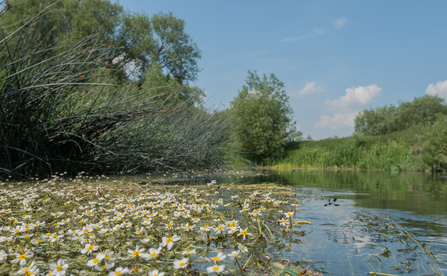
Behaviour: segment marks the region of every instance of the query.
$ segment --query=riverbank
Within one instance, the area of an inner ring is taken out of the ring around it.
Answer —
[[[359,169],[390,170],[395,171],[427,171],[431,169],[429,165],[424,162],[423,157],[423,146],[413,131],[410,130],[402,133],[384,136],[369,137],[356,135],[344,138],[330,138],[318,141],[302,141],[289,144],[283,157],[267,165],[270,167],[275,167],[295,169],[298,168],[310,168]]]

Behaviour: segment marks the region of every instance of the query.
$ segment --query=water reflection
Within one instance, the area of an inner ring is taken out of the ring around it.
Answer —
[[[376,266],[386,264],[381,257],[381,262],[370,258],[372,252],[358,249],[372,244],[369,236],[355,237],[356,242],[350,247],[339,248],[340,229],[346,229],[346,221],[352,221],[354,213],[358,210],[369,210],[373,213],[382,215],[386,214],[393,218],[400,226],[408,230],[418,240],[426,244],[428,248],[436,254],[437,262],[443,273],[447,273],[447,268],[445,264],[447,260],[447,178],[435,174],[414,172],[349,171],[303,171],[292,172],[286,171],[269,172],[271,176],[265,177],[260,181],[267,181],[281,183],[295,186],[305,189],[319,189],[322,196],[339,198],[340,207],[324,206],[328,201],[315,202],[311,201],[306,203],[307,215],[312,216],[315,222],[312,234],[306,237],[309,248],[303,246],[306,250],[306,257],[313,261],[327,259],[326,250],[338,250],[339,261],[344,261],[346,265],[351,267],[347,271],[333,263],[335,257],[331,256],[332,262],[326,266],[337,275],[354,275],[366,269],[376,267],[372,264],[376,261]],[[334,244],[323,243],[321,237],[323,233],[333,238]],[[419,275],[422,271],[413,270],[406,272],[412,275]],[[355,249],[355,254],[351,253]],[[321,251],[324,246],[325,250]]]

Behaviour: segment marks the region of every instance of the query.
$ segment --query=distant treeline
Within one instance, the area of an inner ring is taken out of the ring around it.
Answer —
[[[442,98],[435,96],[426,95],[415,99],[411,102],[402,102],[397,106],[392,105],[367,109],[363,110],[362,113],[355,118],[355,132],[359,134],[373,136],[390,134],[394,132],[403,131],[416,126],[423,127],[427,125],[432,125],[437,119],[439,115],[447,115],[447,106]]]
[[[344,138],[330,138],[318,141],[301,141],[289,143],[285,155],[271,164],[294,167],[338,167],[367,169],[402,170],[420,170],[445,171],[447,167],[447,107],[442,99],[437,96],[426,96],[416,98],[411,102],[401,102],[397,107],[392,105],[365,110],[355,119],[355,132],[352,136]]]

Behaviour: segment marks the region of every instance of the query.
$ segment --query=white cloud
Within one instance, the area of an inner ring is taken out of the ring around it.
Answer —
[[[358,106],[362,106],[367,105],[372,103],[374,99],[380,95],[382,88],[381,88],[374,84],[367,86],[363,86],[353,87],[346,89],[346,95],[341,97],[338,99],[332,101],[328,100],[324,103],[328,104],[333,110],[335,110],[354,108],[357,109]]]
[[[320,115],[320,121],[315,124],[315,128],[329,129],[333,130],[337,130],[341,128],[350,128],[354,127],[354,121],[355,117],[360,113],[357,112],[354,112],[350,113],[335,113],[333,117],[325,115]]]
[[[444,82],[440,81],[435,84],[436,85],[432,84],[428,85],[425,92],[428,95],[433,95],[431,96],[437,95],[442,98],[447,99],[447,80],[443,81]]]
[[[342,28],[345,24],[347,19],[345,17],[341,17],[341,18],[335,20],[334,28],[335,27],[337,29],[338,29]]]
[[[317,93],[324,92],[327,90],[320,86],[315,86],[315,82],[310,82],[306,84],[304,88],[299,91],[297,95],[299,97],[306,95]]]

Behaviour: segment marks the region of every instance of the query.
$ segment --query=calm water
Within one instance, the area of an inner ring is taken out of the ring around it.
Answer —
[[[276,174],[258,180],[287,184],[305,190],[318,191],[318,200],[311,198],[304,199],[300,217],[314,224],[302,227],[308,235],[302,238],[303,243],[295,245],[289,261],[305,261],[312,262],[314,266],[333,275],[364,275],[371,271],[400,275],[432,275],[436,272],[442,275],[447,275],[447,178],[436,174],[406,172],[402,173],[371,171],[302,171],[293,172],[287,171],[271,172]],[[412,252],[401,252],[405,245],[392,240],[393,237],[377,246],[378,242],[372,233],[363,233],[362,225],[356,217],[358,212],[379,216],[386,215],[394,221],[397,226],[407,230],[421,244],[426,243],[426,249],[436,258],[435,262],[420,248]],[[320,198],[336,198],[339,206],[324,206],[327,201]],[[392,252],[391,256],[382,255],[385,246]]]
[[[193,183],[200,182],[204,183],[211,179],[217,179],[218,183],[252,183],[273,182],[293,186],[307,196],[302,201],[297,219],[313,222],[309,225],[304,225],[299,228],[307,234],[303,237],[297,236],[301,243],[291,243],[290,251],[283,256],[293,264],[310,265],[313,271],[317,270],[325,275],[368,275],[369,271],[396,275],[447,275],[447,177],[436,174],[412,172],[350,171],[333,171],[297,170],[296,172],[286,171],[276,171],[266,172],[267,176],[252,178],[238,175],[217,177],[201,176],[187,181]],[[337,198],[337,205],[324,206],[329,198]],[[366,222],[376,222],[380,229],[366,228]],[[385,225],[391,225],[391,229],[385,230]],[[434,256],[435,261],[428,255]]]

